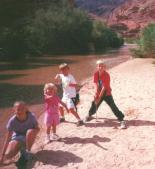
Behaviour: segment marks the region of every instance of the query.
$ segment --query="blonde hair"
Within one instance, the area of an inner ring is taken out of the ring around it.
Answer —
[[[57,91],[57,86],[56,88],[55,84],[51,83],[46,83],[44,87],[44,92],[48,89],[52,89],[56,91]]]
[[[63,63],[59,65],[59,68],[60,70],[64,68],[69,68],[68,64],[67,63]]]
[[[103,64],[101,65],[105,65],[104,61],[102,60],[97,60],[96,63],[98,65]]]

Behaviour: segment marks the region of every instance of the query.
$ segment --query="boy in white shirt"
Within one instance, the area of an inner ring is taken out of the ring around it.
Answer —
[[[71,73],[70,75],[70,70],[68,64],[64,63],[60,65],[59,68],[61,72],[61,73],[56,75],[55,79],[58,84],[62,84],[63,91],[63,95],[62,100],[67,106],[67,107],[69,110],[69,112],[73,114],[76,118],[78,120],[77,125],[80,126],[78,125],[83,125],[83,122],[79,116],[76,110],[76,106],[74,101],[76,97],[76,90],[77,84],[75,79]],[[62,108],[61,105],[59,111],[60,109],[61,119],[59,120],[64,121],[65,121],[64,114],[63,106]]]

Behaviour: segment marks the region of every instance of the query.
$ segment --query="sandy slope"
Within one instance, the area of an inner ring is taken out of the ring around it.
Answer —
[[[155,89],[154,85],[155,83],[155,64],[152,65],[153,59],[133,59],[109,70],[111,76],[111,83],[114,98],[118,106],[125,114],[128,127],[126,130],[122,130],[118,129],[119,124],[109,108],[105,103],[102,104],[97,113],[97,121],[94,119],[83,126],[77,128],[75,124],[76,121],[72,115],[66,115],[67,122],[59,125],[57,133],[63,138],[58,142],[52,142],[46,145],[43,144],[44,138],[44,127],[43,127],[33,148],[33,152],[36,153],[36,158],[29,164],[28,169],[34,168],[39,169],[53,169],[57,168],[72,169],[155,169],[155,153],[154,149],[155,145]],[[81,103],[79,104],[78,111],[83,119],[88,111],[93,95],[93,85],[91,79],[87,79],[87,83],[81,90]],[[42,123],[42,118],[39,119]],[[7,166],[2,168],[8,168]]]

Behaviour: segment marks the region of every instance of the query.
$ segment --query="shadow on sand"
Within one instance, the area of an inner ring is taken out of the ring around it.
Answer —
[[[80,157],[79,157],[76,155],[70,152],[60,150],[56,151],[50,150],[42,150],[38,152],[37,152],[35,156],[36,156],[36,158],[27,164],[27,169],[29,169],[33,168],[36,162],[41,162],[43,166],[44,165],[50,165],[60,167],[62,167],[69,164],[70,163],[80,163],[84,160]],[[19,168],[17,169],[21,169],[23,168]]]
[[[103,147],[98,143],[101,142],[110,142],[111,139],[110,139],[106,137],[101,137],[97,135],[92,136],[94,137],[88,138],[73,137],[66,137],[61,140],[61,142],[64,142],[66,144],[76,144],[74,143],[81,144],[93,144],[102,149],[107,150],[107,149]]]
[[[91,122],[86,123],[85,126],[86,127],[109,127],[118,128],[120,124],[119,123],[117,119],[100,118],[99,119],[98,117],[97,121]],[[155,121],[142,120],[138,119],[134,119],[132,120],[126,120],[127,128],[131,127],[132,126],[138,127],[139,126],[155,126]],[[92,120],[97,120],[94,118],[92,118]]]
[[[41,165],[50,165],[60,167],[62,167],[69,164],[70,163],[80,163],[84,160],[82,158],[70,152],[66,151],[58,150],[59,151],[47,150],[40,150],[42,151],[38,151],[33,158],[33,159],[27,162],[25,159],[21,159],[16,162],[12,162],[2,165],[0,165],[0,169],[2,167],[7,169],[11,169],[15,168],[20,169],[30,169],[34,168],[34,166],[36,162],[41,163]]]

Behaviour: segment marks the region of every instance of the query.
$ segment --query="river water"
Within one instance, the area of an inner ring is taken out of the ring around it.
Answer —
[[[129,49],[135,46],[127,44],[119,49],[115,50],[110,50],[107,54],[80,56],[66,56],[46,57],[29,59],[27,63],[24,64],[14,65],[4,62],[0,64],[0,91],[1,95],[0,102],[0,108],[7,108],[11,106],[15,100],[24,100],[28,103],[32,105],[33,104],[37,104],[42,103],[42,97],[43,85],[48,82],[53,82],[56,74],[59,73],[58,67],[61,63],[65,62],[69,64],[72,73],[75,77],[78,83],[82,83],[86,78],[91,77],[96,67],[96,61],[99,59],[103,59],[107,65],[107,68],[110,68],[130,59],[131,57]]]
[[[132,48],[136,46],[131,44],[127,44],[125,45],[119,49],[111,50],[108,52],[104,54],[96,55],[78,56],[73,57],[67,56],[69,57],[61,58],[65,60],[63,61],[69,63],[71,70],[71,71],[76,78],[79,83],[80,83],[86,79],[86,78],[91,77],[93,73],[96,68],[96,62],[98,59],[102,59],[104,60],[106,64],[108,69],[119,64],[128,60],[131,59],[130,50]],[[54,72],[53,77],[55,73],[55,72],[54,68],[53,70]],[[56,71],[58,71],[58,69],[56,66]]]

